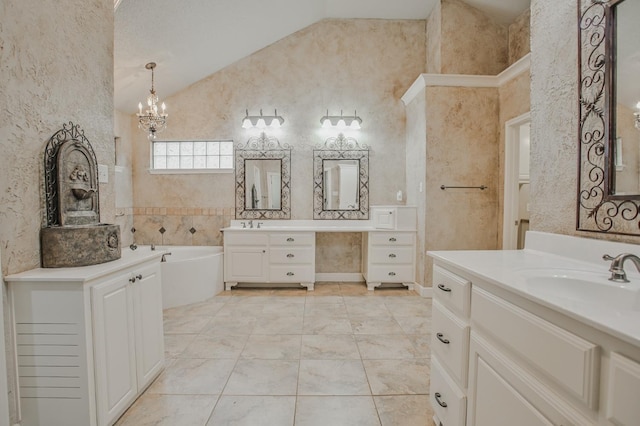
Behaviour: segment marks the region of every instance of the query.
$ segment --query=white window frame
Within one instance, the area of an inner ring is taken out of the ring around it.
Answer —
[[[229,139],[203,139],[199,140],[191,139],[185,139],[183,140],[162,140],[152,141],[150,145],[149,156],[150,166],[148,170],[150,174],[204,174],[227,173],[232,173],[236,170],[234,169],[235,159],[235,147],[232,151],[231,156],[231,168],[155,168],[154,159],[154,144],[159,143],[166,143],[201,142],[231,142],[233,147],[233,140]]]

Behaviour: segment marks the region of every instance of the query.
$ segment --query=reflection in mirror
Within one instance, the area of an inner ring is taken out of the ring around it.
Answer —
[[[638,77],[640,73],[640,26],[638,22],[640,15],[640,2],[636,0],[618,1],[613,10],[612,23],[615,31],[612,45],[615,61],[615,78],[613,82],[615,90],[615,106],[612,110],[612,123],[615,123],[615,135],[612,134],[615,170],[615,176],[612,187],[612,194],[619,195],[640,195],[640,124],[636,123],[636,114],[640,105],[640,81]]]
[[[368,147],[360,145],[354,138],[346,138],[341,134],[336,138],[330,138],[314,150],[314,219],[368,219],[369,213]]]
[[[323,193],[324,203],[323,210],[359,210],[358,174],[359,168],[359,160],[323,160]]]
[[[286,144],[282,144],[275,138],[268,138],[263,132],[259,138],[252,138],[245,144],[239,144],[235,151],[236,165],[236,180],[235,184],[236,200],[236,219],[290,219],[290,147]]]
[[[579,175],[577,229],[582,230],[632,235],[640,235],[640,187],[639,166],[640,162],[638,129],[635,123],[638,102],[640,98],[640,86],[636,82],[640,69],[640,54],[637,42],[639,38],[636,21],[640,14],[638,10],[640,3],[636,0],[578,0],[580,17],[579,24],[579,107]]]
[[[248,159],[244,161],[245,173],[245,210],[281,210],[281,166],[282,160],[278,159]]]

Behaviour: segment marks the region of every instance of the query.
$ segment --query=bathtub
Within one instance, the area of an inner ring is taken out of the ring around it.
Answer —
[[[224,290],[223,271],[223,246],[159,246],[156,250],[166,250],[172,254],[165,256],[166,262],[161,263],[162,285],[163,309],[199,302],[210,298]]]

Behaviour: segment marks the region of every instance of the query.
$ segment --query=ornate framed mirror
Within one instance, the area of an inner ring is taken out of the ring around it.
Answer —
[[[353,138],[348,138],[341,134],[337,137],[328,139],[322,144],[316,147],[313,154],[314,185],[313,204],[313,219],[369,219],[369,152],[368,147],[360,144]]]
[[[276,138],[268,137],[263,133],[258,137],[251,138],[244,144],[238,144],[235,150],[235,218],[240,219],[290,219],[291,213],[290,193],[291,185],[290,179],[291,159],[291,147],[287,144],[281,144]]]
[[[640,15],[640,2],[633,0],[578,0],[580,18],[579,23],[579,172],[577,229],[590,231],[632,235],[640,235],[640,82],[637,77],[640,73],[640,28],[635,21]]]

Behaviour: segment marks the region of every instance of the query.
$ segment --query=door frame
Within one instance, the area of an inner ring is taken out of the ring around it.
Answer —
[[[517,247],[517,240],[518,236],[517,227],[512,224],[518,220],[519,200],[519,183],[520,127],[524,124],[531,121],[530,111],[506,122],[505,125],[505,155],[504,178],[503,217],[503,231],[502,250],[515,250]]]

